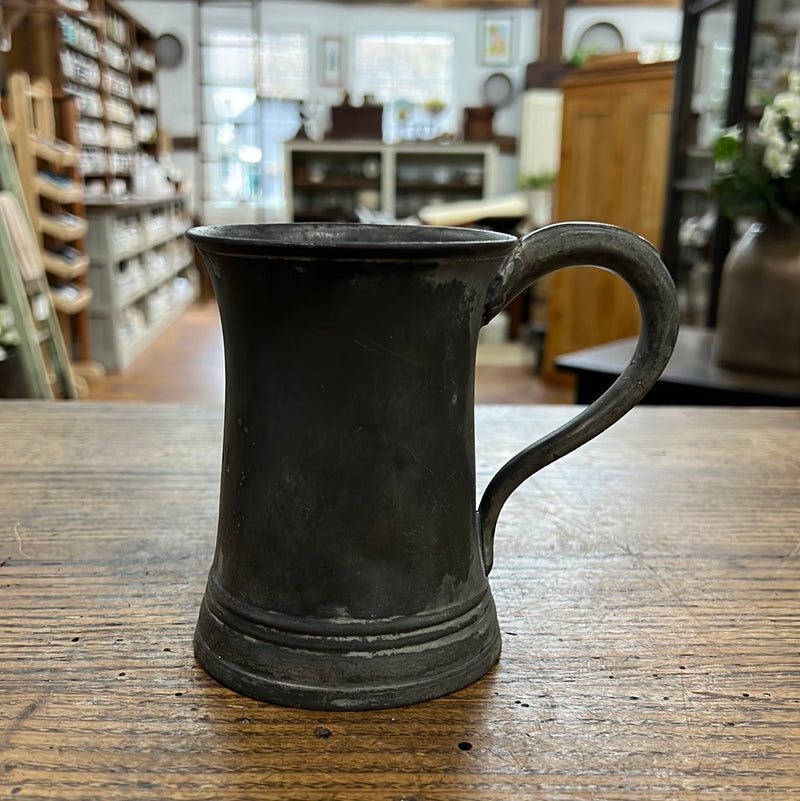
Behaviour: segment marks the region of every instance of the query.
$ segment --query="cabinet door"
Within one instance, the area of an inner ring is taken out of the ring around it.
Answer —
[[[562,131],[561,162],[557,192],[557,219],[562,220],[578,220],[609,221],[618,217],[620,163],[622,156],[618,149],[621,140],[619,99],[606,91],[600,94],[583,90],[573,96],[565,92],[564,113]]]
[[[652,67],[630,67],[623,71],[611,70],[607,80],[599,80],[599,67],[585,81],[577,77],[575,86],[565,85],[561,163],[557,193],[557,219],[561,221],[577,220],[609,223],[630,229],[659,245],[660,240],[669,143],[672,96],[672,66],[656,65]],[[585,267],[578,267],[553,274],[549,288],[548,327],[543,370],[554,378],[553,360],[559,355],[637,334],[641,322],[633,293],[621,279],[606,271]]]
[[[673,83],[671,78],[634,85],[626,96],[622,110],[624,123],[622,137],[624,149],[622,160],[622,174],[620,178],[618,215],[614,220],[617,224],[634,231],[660,247],[662,240],[664,199],[668,170]]]

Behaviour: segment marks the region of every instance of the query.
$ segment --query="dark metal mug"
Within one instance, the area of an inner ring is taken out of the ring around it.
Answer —
[[[634,406],[658,378],[670,356],[678,330],[675,288],[655,249],[642,238],[616,227],[590,223],[564,223],[543,228],[520,240],[504,234],[469,229],[337,224],[281,224],[195,227],[186,234],[206,259],[219,306],[225,347],[226,398],[217,545],[195,634],[195,652],[202,666],[221,683],[247,695],[285,705],[323,709],[362,709],[405,705],[446,694],[477,680],[497,661],[502,644],[487,576],[492,564],[495,527],[502,504],[524,479],[600,433]],[[557,269],[574,264],[604,266],[621,276],[637,295],[643,326],[633,359],[613,387],[571,421],[512,458],[489,483],[477,508],[474,447],[474,375],[478,330],[533,281]]]

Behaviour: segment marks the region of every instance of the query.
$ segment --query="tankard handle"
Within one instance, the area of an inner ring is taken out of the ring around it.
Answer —
[[[678,307],[674,284],[656,249],[645,239],[625,229],[601,223],[569,222],[547,226],[524,237],[501,266],[488,291],[482,324],[487,323],[515,297],[535,281],[556,270],[574,265],[593,265],[609,270],[625,280],[634,293],[641,313],[642,323],[638,342],[629,364],[608,390],[571,420],[512,457],[489,482],[479,503],[478,518],[486,574],[492,567],[495,528],[502,506],[516,488],[536,472],[592,439],[618,420],[639,402],[663,371],[673,350],[678,330]]]

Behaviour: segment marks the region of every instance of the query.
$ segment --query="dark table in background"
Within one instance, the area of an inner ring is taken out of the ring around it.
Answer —
[[[642,402],[646,404],[675,405],[759,406],[800,406],[800,378],[787,378],[745,373],[723,369],[715,364],[712,353],[713,330],[683,325],[680,331],[674,353],[663,375]],[[558,369],[575,375],[577,379],[576,403],[587,404],[593,401],[609,387],[622,371],[632,355],[636,342],[634,337],[556,357],[555,364]]]

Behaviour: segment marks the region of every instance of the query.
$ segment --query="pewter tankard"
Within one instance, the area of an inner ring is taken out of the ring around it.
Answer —
[[[406,705],[452,692],[478,679],[498,660],[501,645],[497,617],[487,577],[492,565],[494,529],[503,503],[524,479],[599,434],[636,404],[661,374],[678,334],[674,285],[653,246],[624,229],[594,223],[564,223],[543,228],[520,240],[504,234],[473,229],[349,224],[278,224],[195,227],[186,234],[205,257],[220,311],[225,349],[226,395],[217,542],[195,635],[196,658],[215,679],[241,693],[278,704],[319,709],[363,709]],[[473,407],[476,346],[480,328],[537,278],[569,265],[599,265],[619,274],[636,293],[643,326],[632,362],[603,396],[565,425],[522,451],[499,470],[476,505]]]

